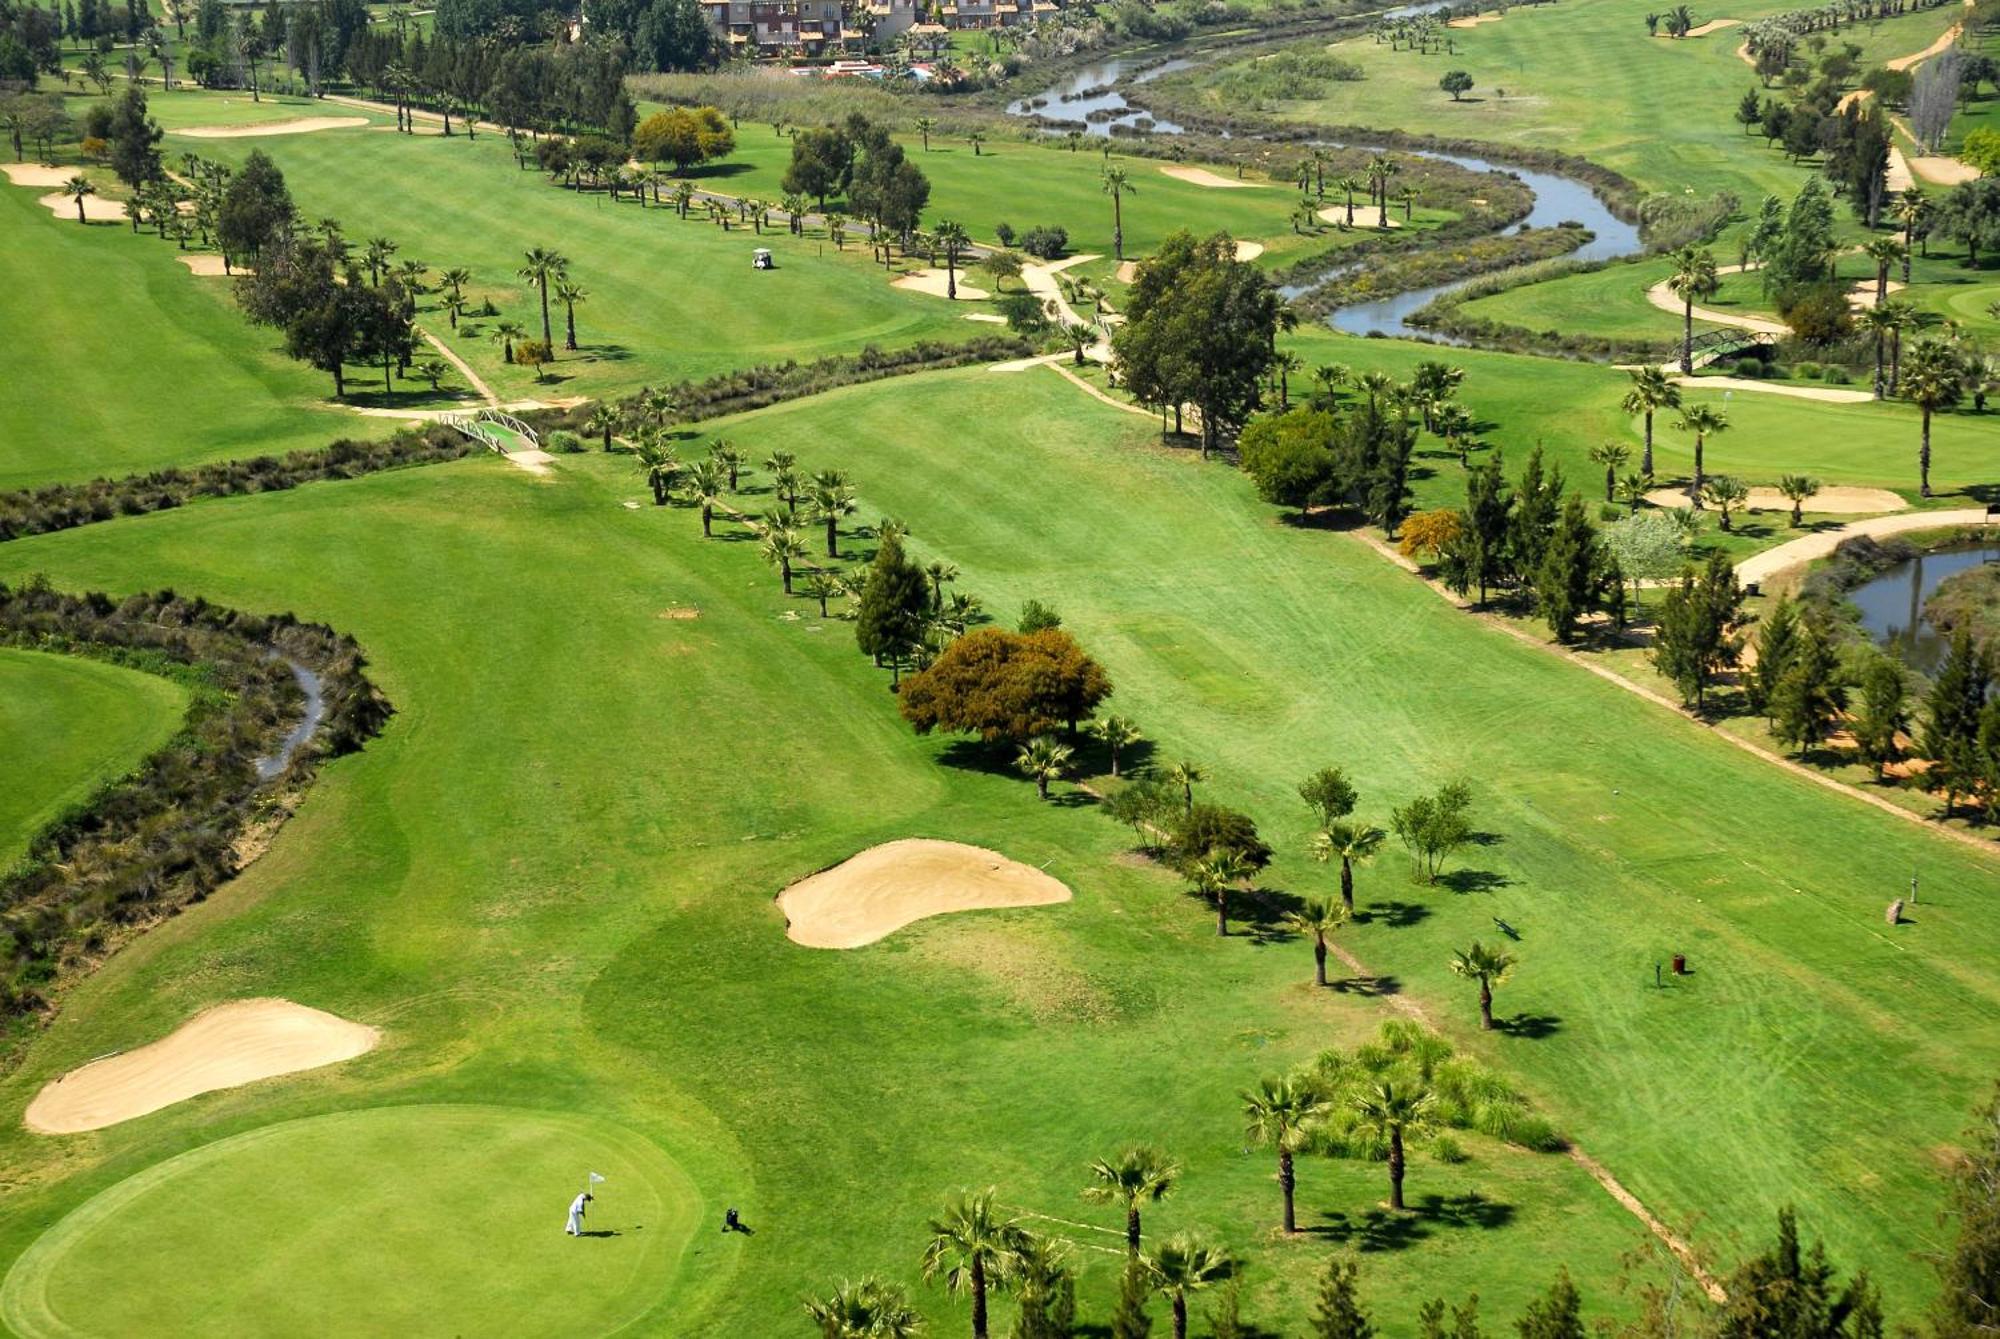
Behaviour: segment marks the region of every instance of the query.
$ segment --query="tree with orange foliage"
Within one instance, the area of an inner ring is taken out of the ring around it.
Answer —
[[[931,665],[902,683],[899,711],[921,734],[936,730],[976,733],[989,742],[1003,739],[1020,743],[1065,727],[1071,735],[1111,691],[1109,678],[1068,633],[1056,628],[1026,634],[991,627],[975,631],[952,642]]]
[[[1414,514],[1405,520],[1398,550],[1405,556],[1435,559],[1457,542],[1464,533],[1465,519],[1462,512],[1454,508],[1439,508]]]

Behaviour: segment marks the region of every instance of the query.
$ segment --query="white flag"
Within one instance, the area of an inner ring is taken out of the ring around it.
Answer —
[[[605,1181],[606,1179],[603,1175],[593,1172],[588,1173],[589,1182],[593,1184]]]

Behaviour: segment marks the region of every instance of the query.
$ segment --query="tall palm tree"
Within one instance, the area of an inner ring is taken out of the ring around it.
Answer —
[[[592,409],[583,427],[587,433],[600,436],[604,452],[612,451],[613,437],[622,420],[622,416],[614,406],[606,402],[599,402]]]
[[[1236,1262],[1227,1250],[1186,1233],[1179,1233],[1169,1239],[1146,1261],[1154,1289],[1167,1299],[1171,1308],[1173,1339],[1186,1339],[1188,1331],[1188,1296],[1232,1276]]]
[[[1296,1181],[1294,1156],[1308,1135],[1327,1113],[1327,1101],[1319,1089],[1304,1077],[1288,1075],[1278,1079],[1261,1079],[1257,1087],[1242,1093],[1248,1138],[1254,1145],[1275,1147],[1279,1161],[1277,1178],[1283,1198],[1283,1230],[1288,1235],[1296,1233],[1295,1202]]]
[[[1126,717],[1114,714],[1095,719],[1086,726],[1088,732],[1106,745],[1110,756],[1110,774],[1115,780],[1120,774],[1120,758],[1123,750],[1140,741],[1143,737],[1136,724]]]
[[[1887,393],[1887,381],[1885,373],[1885,357],[1888,340],[1900,327],[1902,316],[1895,303],[1879,302],[1872,306],[1864,308],[1855,314],[1856,323],[1873,338],[1875,367],[1872,392],[1877,400],[1884,399]]]
[[[1680,360],[1682,373],[1689,376],[1693,373],[1692,352],[1692,309],[1697,301],[1713,296],[1718,291],[1720,282],[1713,254],[1708,249],[1688,245],[1674,252],[1670,260],[1674,269],[1667,282],[1668,290],[1684,302],[1684,337]]]
[[[842,471],[828,470],[815,475],[808,491],[807,499],[813,517],[823,524],[826,550],[828,558],[838,558],[838,524],[840,519],[856,512],[855,492]]]
[[[910,1339],[922,1332],[922,1317],[910,1307],[901,1287],[869,1275],[858,1282],[843,1280],[830,1294],[806,1299],[802,1306],[818,1329],[822,1339]]]
[[[1201,891],[1213,900],[1217,911],[1217,936],[1222,937],[1228,935],[1228,899],[1230,891],[1245,884],[1254,874],[1254,868],[1239,851],[1231,849],[1215,849],[1194,865],[1193,872],[1194,880]]]
[[[1660,409],[1679,409],[1682,393],[1662,368],[1651,364],[1629,370],[1632,384],[1621,405],[1624,412],[1644,415],[1644,448],[1639,472],[1649,477],[1654,474],[1654,415]]]
[[[1044,801],[1048,800],[1050,784],[1068,774],[1074,750],[1049,736],[1039,736],[1019,748],[1016,758],[1016,768],[1035,782],[1039,798]]]
[[[806,546],[796,531],[786,526],[774,526],[766,529],[760,549],[765,560],[780,571],[783,591],[788,596],[793,593],[793,566],[806,556]]]
[[[1622,443],[1607,440],[1589,449],[1589,460],[1605,467],[1605,499],[1607,503],[1614,501],[1617,473],[1630,459],[1630,449]]]
[[[1288,928],[1312,939],[1315,961],[1315,984],[1322,988],[1328,985],[1326,966],[1329,936],[1348,920],[1349,912],[1345,906],[1315,899],[1306,901],[1303,906],[1284,915],[1283,922]]]
[[[959,259],[969,242],[969,237],[963,226],[951,220],[941,220],[935,228],[934,235],[938,245],[943,250],[947,272],[947,300],[956,300],[956,271]]]
[[[915,125],[921,135],[923,151],[927,153],[929,149],[929,136],[936,127],[936,120],[929,116],[918,116],[915,121]]]
[[[942,1277],[949,1291],[967,1293],[971,1299],[972,1339],[988,1339],[988,1290],[1010,1279],[1028,1242],[1028,1234],[1015,1219],[1003,1216],[994,1203],[996,1191],[990,1188],[977,1193],[963,1192],[929,1223],[930,1240],[923,1253],[921,1267],[926,1282]]]
[[[941,609],[944,603],[944,587],[956,581],[960,572],[956,565],[942,560],[936,560],[926,565],[924,573],[931,586],[931,605],[933,609]]]
[[[553,282],[567,275],[567,259],[554,250],[538,246],[529,249],[525,254],[525,261],[517,274],[537,289],[540,297],[544,344],[552,343],[549,296],[550,287]]]
[[[1391,155],[1378,153],[1372,156],[1366,170],[1372,196],[1378,207],[1378,229],[1386,229],[1388,225],[1388,182],[1401,172],[1401,165]]]
[[[1177,762],[1167,769],[1166,776],[1167,781],[1183,789],[1185,807],[1190,813],[1192,809],[1192,791],[1195,784],[1206,779],[1205,772],[1200,764],[1185,759]]]
[[[1395,1210],[1404,1210],[1405,1138],[1421,1138],[1431,1128],[1436,1097],[1421,1082],[1404,1079],[1385,1078],[1372,1083],[1355,1097],[1354,1104],[1360,1126],[1373,1132],[1388,1144],[1388,1167],[1391,1188],[1390,1207]]]
[[[1122,207],[1122,196],[1127,193],[1136,193],[1136,187],[1131,183],[1127,171],[1120,165],[1107,165],[1103,170],[1103,191],[1111,196],[1114,206],[1114,249],[1116,260],[1123,261]]]
[[[1450,966],[1455,975],[1478,982],[1481,1030],[1493,1030],[1492,993],[1494,987],[1504,982],[1516,964],[1514,956],[1496,948],[1489,948],[1475,940],[1469,948],[1454,952]]]
[[[1702,507],[1702,489],[1705,481],[1704,470],[1704,446],[1708,437],[1727,429],[1729,425],[1726,415],[1712,404],[1696,404],[1684,408],[1674,426],[1677,431],[1692,433],[1695,439],[1693,473],[1689,494],[1693,507]]]
[[[1333,185],[1345,196],[1345,217],[1344,226],[1351,229],[1354,225],[1355,193],[1369,188],[1369,182],[1366,177],[1352,173],[1346,173],[1337,178]]]
[[[574,351],[578,349],[574,313],[575,306],[588,298],[587,290],[564,277],[555,283],[555,296],[564,303],[566,311],[566,331],[565,350]]]
[[[1908,302],[1898,299],[1881,305],[1880,310],[1889,313],[1888,326],[1890,334],[1890,355],[1888,381],[1888,394],[1893,395],[1900,394],[1903,331],[1919,328],[1920,315]]]
[[[688,467],[686,480],[683,486],[686,497],[699,508],[703,537],[711,537],[714,509],[721,501],[723,472],[712,456],[694,462]]]
[[[1893,215],[1903,229],[1902,276],[1906,284],[1910,281],[1911,252],[1919,243],[1919,232],[1929,220],[1933,208],[1921,187],[1912,186],[1899,195],[1893,209]]]
[[[1161,1201],[1174,1190],[1181,1168],[1158,1149],[1132,1145],[1111,1159],[1097,1159],[1090,1164],[1091,1183],[1082,1192],[1084,1199],[1092,1203],[1122,1205],[1125,1210],[1128,1253],[1136,1257],[1140,1252],[1142,1236],[1142,1205]]]
[[[1382,829],[1362,823],[1338,821],[1313,839],[1312,851],[1315,859],[1324,864],[1338,858],[1340,865],[1340,883],[1343,908],[1350,915],[1354,912],[1353,879],[1352,869],[1355,864],[1365,863],[1379,850],[1387,835]]]
[[[1932,497],[1929,475],[1932,455],[1931,436],[1933,415],[1939,410],[1954,407],[1962,397],[1966,365],[1960,352],[1941,339],[1927,338],[1914,343],[1902,371],[1900,396],[1917,406],[1921,412],[1920,479],[1920,497]]]
[[[1905,249],[1902,243],[1892,236],[1871,238],[1864,246],[1862,251],[1876,264],[1876,306],[1887,301],[1889,274],[1892,267],[1905,256]]]
[[[86,197],[97,194],[96,187],[85,177],[79,174],[69,177],[62,189],[63,194],[74,199],[79,223],[83,224],[87,222],[84,202]]]

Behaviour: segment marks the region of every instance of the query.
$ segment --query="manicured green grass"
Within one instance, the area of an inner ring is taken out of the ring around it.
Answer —
[[[498,1106],[417,1104],[353,1110],[269,1125],[192,1149],[120,1182],[71,1213],[10,1271],[0,1292],[0,1319],[28,1339],[131,1332],[281,1334],[328,1328],[354,1334],[426,1331],[447,1315],[454,1330],[583,1336],[615,1333],[668,1305],[660,1289],[680,1263],[707,1207],[685,1175],[650,1142],[617,1124],[597,1118]],[[590,1171],[604,1176],[581,1238],[564,1234],[565,1211]]]
[[[1982,83],[1979,94],[1970,97],[1962,96],[1951,124],[1945,147],[1947,153],[1956,153],[1965,136],[1978,128],[2000,129],[2000,95],[1994,92],[1990,83]],[[2000,55],[2000,33],[1989,29],[1974,42],[1968,44],[1969,49],[1988,56]]]
[[[1077,1201],[1085,1161],[1134,1138],[1160,1142],[1187,1164],[1183,1190],[1148,1216],[1151,1231],[1204,1225],[1249,1255],[1251,1314],[1295,1333],[1329,1243],[1362,1247],[1367,1292],[1397,1333],[1428,1294],[1478,1291],[1499,1320],[1566,1261],[1600,1309],[1637,1225],[1567,1160],[1473,1143],[1470,1164],[1415,1163],[1412,1192],[1443,1197],[1397,1227],[1379,1221],[1380,1166],[1305,1160],[1301,1242],[1274,1241],[1270,1156],[1244,1149],[1235,1093],[1248,1082],[1393,1016],[1365,992],[1311,990],[1307,946],[1263,933],[1214,937],[1211,917],[1070,790],[1051,806],[977,749],[911,736],[845,625],[783,598],[747,543],[702,540],[690,511],[647,507],[628,459],[566,456],[546,483],[487,458],[112,523],[0,547],[0,572],[48,571],[64,587],[174,586],[247,608],[290,608],[355,633],[399,714],[364,753],[332,764],[270,853],[220,896],[148,936],[73,995],[60,1026],[0,1088],[14,1104],[77,1060],[157,1034],[214,999],[276,993],[384,1026],[385,1046],[353,1064],[203,1098],[69,1145],[0,1133],[21,1185],[0,1222],[0,1259],[11,1260],[89,1198],[197,1143],[332,1109],[456,1101],[573,1112],[631,1127],[682,1168],[706,1206],[738,1205],[757,1235],[697,1234],[640,1330],[670,1334],[801,1333],[800,1293],[872,1269],[914,1284],[925,1215],[954,1187],[986,1185],[1092,1247],[1117,1218]],[[1650,1206],[1729,1262],[1791,1201],[1843,1261],[1873,1260],[1897,1314],[1910,1315],[1929,1287],[1911,1253],[1935,1244],[1936,1148],[1953,1137],[2000,1060],[1990,962],[2000,931],[1978,906],[1994,865],[1740,754],[1693,726],[1452,610],[1348,536],[1281,524],[1226,467],[1155,447],[1148,422],[1090,401],[1052,373],[970,370],[843,391],[712,426],[756,458],[777,447],[853,471],[867,516],[898,515],[1003,619],[1031,595],[1055,603],[1161,752],[1208,765],[1204,794],[1252,811],[1279,852],[1267,889],[1324,896],[1331,878],[1303,856],[1308,821],[1291,788],[1313,766],[1347,765],[1370,817],[1452,775],[1473,778],[1484,832],[1454,889],[1410,886],[1395,851],[1361,874],[1366,921],[1341,936],[1468,1050],[1511,1074]],[[930,920],[850,954],[790,945],[771,897],[789,881],[878,841],[912,834],[968,840],[1047,868],[1078,892],[1064,906]],[[1502,917],[1521,930],[1521,970],[1499,999],[1523,1034],[1482,1034],[1447,957]],[[1892,941],[1879,914],[1916,863],[1938,902]],[[1087,1319],[1108,1310],[1114,1250],[1083,1250]],[[270,1252],[267,1277],[316,1289],[318,1263]],[[131,1247],[219,1273],[199,1241]],[[1697,974],[1656,992],[1652,964],[1687,951]],[[484,1269],[483,1249],[443,1239],[426,1259]],[[965,1323],[939,1291],[915,1290],[941,1328]]]
[[[187,704],[187,692],[167,679],[95,661],[13,649],[0,649],[0,788],[0,871],[18,859],[35,833],[64,810],[85,800],[101,785],[125,773],[178,730]]]
[[[59,218],[35,202],[42,191],[0,184],[0,288],[19,312],[33,315],[35,337],[17,339],[9,355],[10,394],[0,395],[0,488],[14,488],[326,444],[337,436],[376,437],[392,425],[317,405],[330,389],[322,376],[284,357],[272,332],[250,326],[237,311],[226,279],[197,279],[175,260],[174,244],[117,224],[79,225],[72,214]]]
[[[1460,309],[1466,315],[1556,335],[1585,334],[1619,340],[1671,340],[1683,333],[1681,319],[1649,303],[1645,291],[1670,272],[1663,261],[1619,265],[1531,284],[1465,302]],[[1696,321],[1698,332],[1716,328],[1710,322]]]

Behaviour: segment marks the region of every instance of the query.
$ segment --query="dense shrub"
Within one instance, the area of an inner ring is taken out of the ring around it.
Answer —
[[[1054,225],[1044,225],[1031,228],[1020,237],[1020,250],[1045,261],[1058,259],[1064,255],[1068,246],[1068,236],[1065,228]]]
[[[1300,299],[1295,305],[1305,314],[1320,315],[1346,305],[1365,302],[1466,277],[1567,254],[1588,242],[1594,236],[1589,230],[1567,224],[1555,228],[1526,230],[1514,234],[1476,238],[1447,246],[1435,246],[1376,261],[1335,278]]]
[[[27,854],[0,882],[0,1010],[16,1015],[44,1007],[55,988],[130,934],[201,899],[238,871],[248,830],[287,815],[282,795],[309,782],[322,758],[355,750],[380,731],[392,709],[364,674],[365,660],[353,639],[295,617],[250,615],[166,590],[119,600],[103,594],[67,595],[36,579],[19,588],[0,585],[0,644],[98,658],[177,678],[193,690],[190,711],[181,731],[131,773],[56,819],[33,838]],[[325,710],[320,725],[283,770],[264,776],[258,760],[276,758],[304,708],[293,665],[318,675]]]

